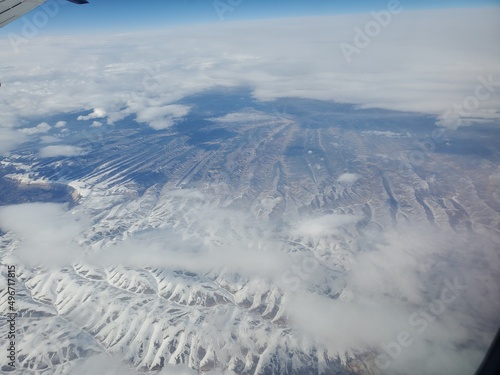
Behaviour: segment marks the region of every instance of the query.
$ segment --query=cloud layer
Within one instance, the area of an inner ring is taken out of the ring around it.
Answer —
[[[16,248],[15,255],[19,263],[29,266],[42,266],[50,268],[57,268],[71,264],[81,256],[81,247],[77,245],[76,238],[89,224],[88,220],[84,215],[68,213],[63,205],[46,203],[47,204],[37,203],[0,207],[0,228],[4,231],[11,231],[22,239]]]
[[[499,118],[500,69],[497,63],[500,56],[498,19],[500,15],[499,9],[467,9],[420,11],[406,11],[393,15],[389,23],[372,36],[363,48],[358,48],[357,30],[364,30],[375,21],[372,14],[334,16],[233,23],[168,29],[156,32],[78,37],[67,36],[32,39],[16,53],[7,39],[0,42],[0,59],[8,63],[2,89],[6,99],[0,102],[0,127],[4,130],[61,113],[89,111],[88,115],[79,115],[80,120],[106,119],[113,122],[130,115],[156,129],[166,128],[187,114],[189,109],[175,103],[183,97],[209,88],[243,86],[251,87],[257,100],[270,100],[280,97],[297,97],[321,99],[387,109],[428,113],[442,116],[439,124],[455,127],[459,116],[462,125]],[[340,46],[347,42],[359,50],[348,63]],[[20,134],[1,150],[5,152],[24,140]],[[218,121],[238,120],[237,114]]]
[[[75,146],[65,145],[54,145],[50,146],[43,147],[40,151],[39,156],[43,158],[55,157],[59,156],[70,157],[82,155],[86,152],[83,149]]]

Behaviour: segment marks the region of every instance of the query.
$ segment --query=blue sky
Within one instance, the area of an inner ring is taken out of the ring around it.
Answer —
[[[43,34],[65,32],[93,32],[99,30],[125,31],[130,30],[151,29],[182,24],[211,23],[235,21],[249,19],[290,17],[306,15],[320,15],[346,13],[358,13],[386,9],[389,0],[342,1],[338,0],[170,0],[149,0],[141,2],[134,0],[122,0],[118,1],[102,0],[89,0],[90,4],[79,6],[60,0],[47,0],[59,9],[55,14],[50,16],[50,21],[41,30]],[[500,6],[500,0],[399,0],[405,9],[416,9],[454,7]],[[0,30],[0,35],[10,32],[21,32],[26,21],[19,20]],[[37,12],[45,12],[44,8],[39,8],[26,16],[24,20],[31,21]]]

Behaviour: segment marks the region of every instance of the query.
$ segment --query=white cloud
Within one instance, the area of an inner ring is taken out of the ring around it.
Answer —
[[[288,300],[288,308],[296,327],[314,339],[341,353],[351,353],[368,346],[377,353],[378,363],[384,365],[389,362],[388,368],[381,368],[382,373],[434,374],[438,367],[442,373],[467,374],[474,372],[482,358],[480,336],[496,331],[495,323],[481,328],[477,325],[479,321],[499,322],[493,316],[493,310],[500,308],[500,304],[495,296],[500,292],[494,280],[498,277],[498,267],[493,264],[481,270],[484,265],[475,264],[474,259],[492,259],[496,251],[494,245],[487,239],[450,232],[413,224],[412,227],[401,227],[398,231],[388,230],[383,233],[364,233],[362,240],[365,244],[350,260],[345,282],[346,286],[339,298],[333,299],[309,292],[305,288],[295,292]],[[410,338],[410,344],[391,357],[386,348],[393,342],[397,342],[402,332]],[[459,285],[454,291],[449,285]],[[316,267],[314,275],[322,271]],[[488,305],[478,301],[484,298]]]
[[[96,108],[88,115],[81,115],[77,117],[77,120],[87,120],[106,117],[107,113],[105,109],[100,108]]]
[[[345,173],[338,177],[338,182],[343,183],[351,184],[357,181],[360,177],[360,175],[352,173]]]
[[[93,127],[98,127],[102,126],[102,122],[98,121],[93,121],[92,125],[90,126]]]
[[[88,226],[87,220],[84,216],[66,211],[63,205],[57,204],[49,204],[35,203],[0,207],[0,228],[4,231],[13,231],[22,239],[16,248],[14,254],[19,264],[34,266],[40,265],[50,268],[56,268],[70,264],[80,255],[81,249],[74,241],[81,231]]]
[[[82,148],[74,146],[66,145],[53,145],[51,146],[47,146],[42,148],[39,153],[39,156],[43,158],[62,156],[70,157],[83,155],[86,152]]]
[[[19,131],[24,134],[29,135],[44,133],[48,132],[51,128],[51,127],[48,123],[44,122],[40,123],[35,127],[27,128],[20,129]]]
[[[141,109],[137,112],[137,121],[140,122],[147,123],[151,127],[156,130],[164,129],[169,127],[175,124],[181,118],[185,116],[189,113],[190,107],[182,105],[165,105],[167,106],[155,107],[149,107]]]
[[[61,128],[66,126],[67,124],[67,122],[65,121],[59,121],[55,124],[55,128]]]
[[[153,264],[159,267],[189,270],[193,272],[202,273],[225,270],[249,276],[259,276],[273,278],[281,275],[290,265],[290,259],[280,251],[280,243],[269,238],[267,232],[260,238],[253,238],[252,234],[246,232],[245,228],[249,227],[256,230],[258,225],[254,220],[238,211],[211,207],[196,207],[203,201],[204,195],[192,191],[175,190],[171,196],[178,199],[191,201],[183,209],[196,217],[187,231],[181,228],[164,228],[139,232],[123,241],[104,249],[99,253],[92,256],[88,259],[90,263],[109,266],[120,264],[138,267],[145,267]],[[141,251],[137,252],[138,247]]]
[[[219,117],[209,118],[208,120],[215,122],[224,123],[232,123],[253,122],[251,123],[260,122],[267,122],[272,121],[277,119],[276,117],[262,112],[253,110],[252,111],[248,111],[238,112],[229,113],[223,116]]]

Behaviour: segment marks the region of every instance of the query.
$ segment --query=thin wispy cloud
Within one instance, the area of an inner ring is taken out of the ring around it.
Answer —
[[[4,231],[11,231],[22,239],[16,247],[14,255],[15,264],[33,267],[41,266],[49,268],[56,268],[69,265],[80,257],[82,249],[77,243],[75,238],[89,226],[88,218],[82,215],[68,213],[63,205],[47,203],[36,203],[19,205],[0,207],[0,228]]]
[[[236,112],[226,114],[220,117],[214,117],[207,119],[214,122],[223,123],[244,123],[265,121],[267,122],[271,121],[276,120],[276,117],[263,112],[252,110]]]
[[[32,135],[36,134],[45,133],[49,131],[52,127],[47,123],[43,122],[32,128],[25,128],[18,130],[22,133],[28,135]]]
[[[53,145],[47,146],[42,148],[39,153],[39,156],[43,158],[55,157],[59,156],[70,157],[79,156],[85,154],[85,150],[81,148],[76,146],[66,145]]]

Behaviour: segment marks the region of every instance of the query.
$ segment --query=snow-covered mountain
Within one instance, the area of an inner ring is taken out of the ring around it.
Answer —
[[[241,99],[232,111],[214,109],[209,93],[182,101],[193,109],[187,119],[165,130],[141,129],[127,119],[114,125],[104,125],[82,135],[69,120],[64,134],[53,128],[54,146],[62,142],[83,151],[77,155],[40,158],[38,142],[26,143],[2,161],[3,184],[17,182],[17,194],[33,195],[32,201],[53,201],[52,188],[64,186],[72,191],[57,196],[70,204],[40,203],[0,208],[2,289],[7,281],[5,265],[17,265],[18,368],[12,371],[3,361],[1,370],[12,374],[80,374],[107,368],[118,373],[287,374],[431,374],[437,369],[466,374],[476,367],[497,326],[498,234],[500,222],[498,151],[494,141],[481,138],[487,127],[432,139],[433,120],[426,116],[387,111],[357,110],[350,106],[307,100],[284,100],[263,104]],[[443,291],[451,282],[459,286],[454,301],[443,302]],[[402,331],[410,335],[398,352],[391,344],[401,339]],[[0,324],[0,334],[3,339],[8,325]],[[221,96],[242,96],[240,92],[226,92]],[[2,299],[1,312],[8,311],[7,301]]]

